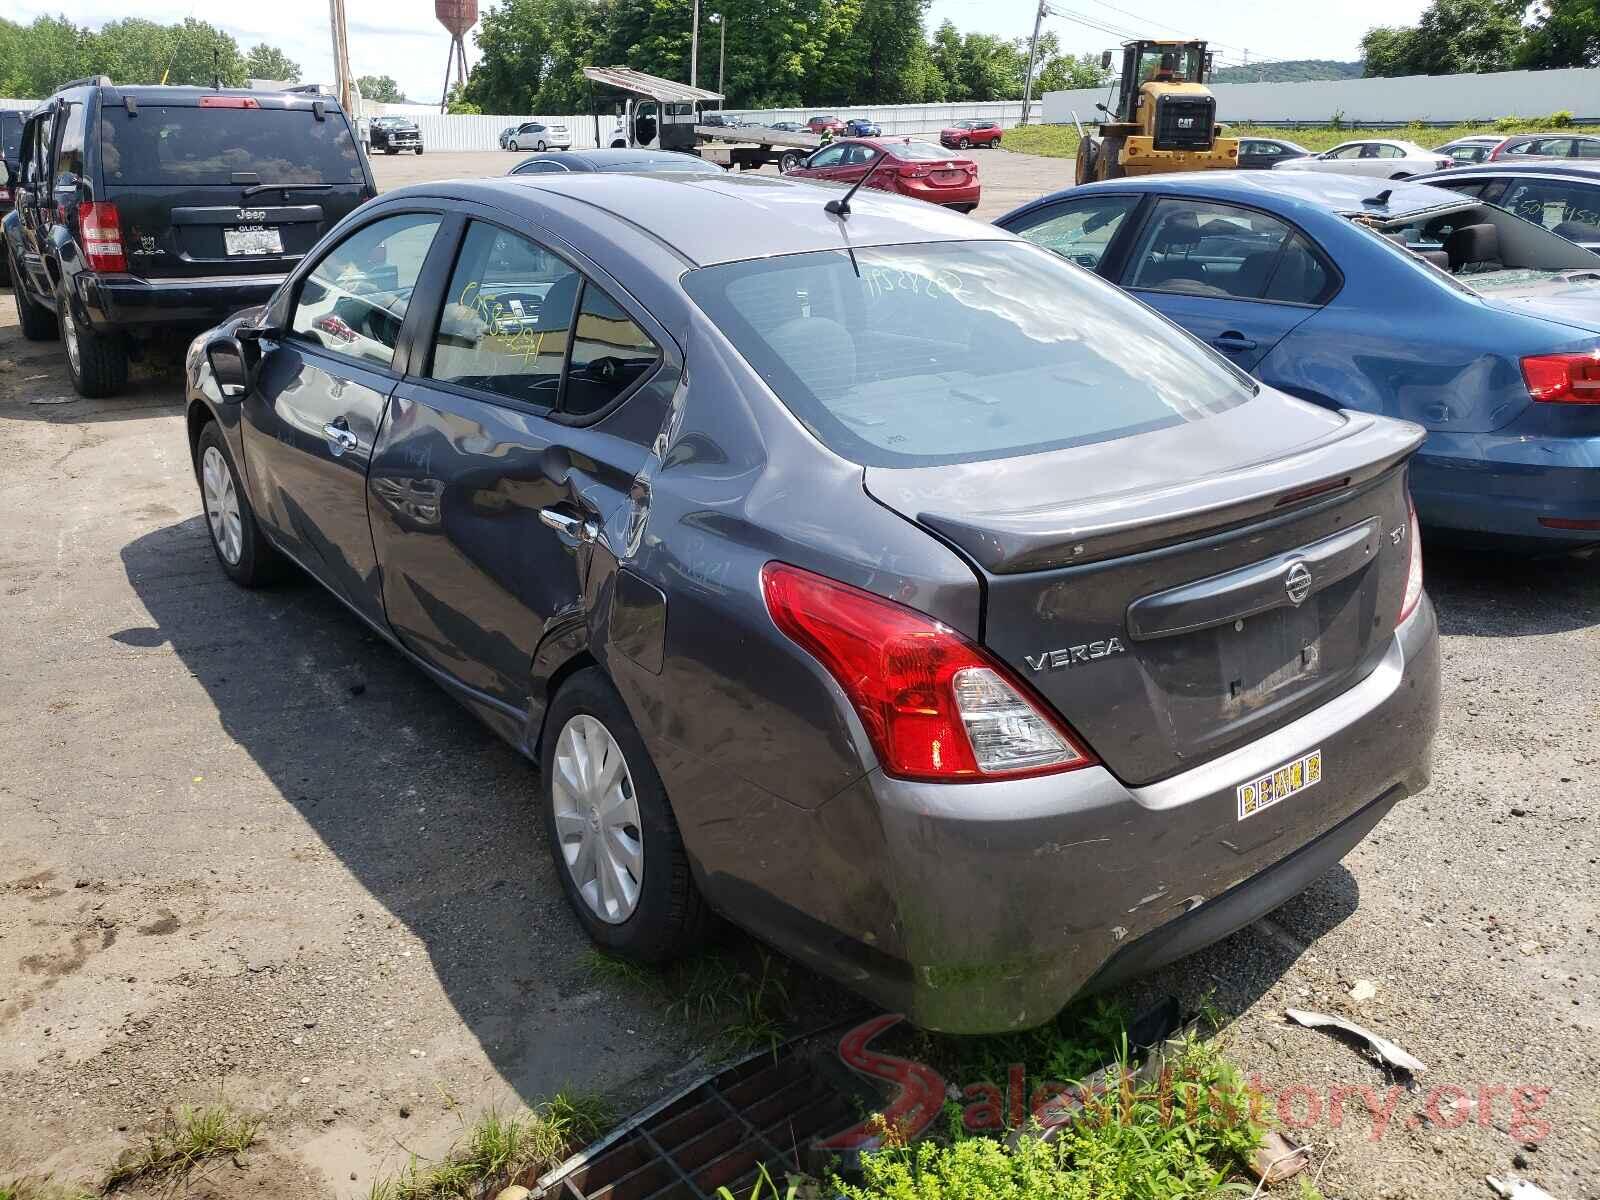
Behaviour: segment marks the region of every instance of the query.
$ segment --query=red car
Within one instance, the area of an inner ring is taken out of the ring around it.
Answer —
[[[928,201],[969,213],[979,205],[980,189],[977,164],[969,159],[954,156],[928,142],[909,139],[862,138],[839,140],[813,153],[801,166],[783,173],[788,177],[821,179],[852,184],[871,171],[865,185]],[[880,152],[886,152],[882,160],[873,166]]]
[[[963,149],[975,146],[986,146],[992,148],[1000,143],[1003,131],[998,121],[976,119],[959,121],[940,131],[940,142],[945,146]]]
[[[813,115],[806,123],[809,132],[820,135],[826,130],[830,130],[837,135],[846,132],[845,123],[835,115]]]

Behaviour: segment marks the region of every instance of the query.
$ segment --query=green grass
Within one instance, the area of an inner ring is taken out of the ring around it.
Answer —
[[[368,1200],[469,1200],[485,1190],[495,1191],[522,1177],[536,1177],[565,1159],[570,1153],[595,1139],[615,1122],[614,1112],[606,1101],[592,1094],[562,1091],[534,1109],[510,1115],[492,1109],[482,1115],[443,1159],[429,1163],[413,1157],[397,1176],[375,1182],[368,1191]]]
[[[137,1180],[167,1180],[178,1184],[199,1164],[210,1158],[241,1153],[255,1142],[260,1120],[239,1115],[221,1102],[201,1107],[182,1106],[165,1116],[159,1128],[148,1137],[144,1145],[125,1150],[105,1177],[102,1188],[106,1191]]]
[[[1429,148],[1472,134],[1505,134],[1567,127],[1571,122],[1571,113],[1555,113],[1545,117],[1527,118],[1508,117],[1489,123],[1436,127],[1416,125],[1384,129],[1283,126],[1260,126],[1247,123],[1224,124],[1224,134],[1233,137],[1252,136],[1278,138],[1294,142],[1314,151],[1326,150],[1346,141],[1364,138],[1395,138],[1412,141]],[[1005,149],[1016,152],[1058,157],[1076,157],[1079,141],[1075,126],[1069,123],[1056,125],[1033,125],[1006,130],[1002,144]],[[1087,129],[1091,124],[1084,113],[1079,113]]]
[[[719,1026],[712,1035],[724,1055],[729,1056],[764,1048],[775,1049],[786,1037],[788,998],[785,961],[759,949],[755,961],[747,966],[728,954],[712,951],[658,969],[633,963],[591,949],[583,955],[583,966],[593,980],[635,988],[662,1002],[667,1018],[707,1030]]]
[[[1251,1194],[1245,1166],[1264,1132],[1241,1077],[1213,1041],[1192,1037],[1170,1058],[1171,1075],[1162,1087],[1138,1083],[1126,1061],[1112,1065],[1103,1094],[1090,1097],[1081,1115],[1051,1142],[1024,1136],[1014,1148],[996,1138],[963,1136],[954,1121],[947,1140],[929,1139],[909,1146],[889,1136],[883,1150],[863,1157],[860,1183],[834,1179],[829,1189],[851,1200],[959,1200],[977,1196],[998,1200],[1174,1200],[1230,1193]]]
[[[60,1183],[48,1177],[19,1177],[0,1181],[0,1200],[90,1200],[94,1193],[82,1187]]]

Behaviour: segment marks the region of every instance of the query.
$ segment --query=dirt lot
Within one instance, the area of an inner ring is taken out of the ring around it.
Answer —
[[[249,595],[225,583],[212,559],[186,454],[176,374],[145,369],[120,399],[89,403],[71,393],[58,344],[22,341],[10,292],[0,292],[0,998],[0,1178],[19,1171],[91,1176],[170,1102],[223,1096],[266,1117],[264,1149],[207,1182],[216,1195],[352,1196],[413,1152],[437,1153],[482,1106],[535,1101],[568,1082],[603,1088],[627,1108],[704,1069],[706,1041],[634,991],[593,983],[530,807],[532,771],[309,582]],[[1444,626],[1447,704],[1430,791],[1402,805],[1350,859],[1272,917],[1147,982],[1131,999],[1172,990],[1193,1004],[1208,992],[1232,1021],[1230,1053],[1289,1104],[1326,1166],[1320,1185],[1329,1196],[1462,1197],[1510,1168],[1514,1154],[1560,1200],[1600,1196],[1600,840],[1593,782],[1600,767],[1600,570],[1594,562],[1530,562],[1429,554],[1427,578]],[[1430,1065],[1419,1092],[1401,1095],[1386,1126],[1357,1095],[1366,1086],[1383,1109],[1390,1081],[1344,1043],[1281,1023],[1286,1005],[1355,1013]],[[1063,183],[1071,163],[983,153],[986,214]],[[511,155],[433,155],[377,160],[384,182],[505,170]],[[829,990],[802,977],[790,996],[799,1011],[831,1004]],[[1355,1007],[1345,993],[1358,978],[1376,985],[1376,997]],[[1453,1107],[1454,1088],[1488,1103],[1470,1112]]]

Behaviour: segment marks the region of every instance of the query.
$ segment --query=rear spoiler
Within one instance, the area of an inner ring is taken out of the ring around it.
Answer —
[[[919,512],[918,518],[992,574],[1004,574],[1050,569],[1150,550],[1200,534],[1221,531],[1330,494],[1357,488],[1385,474],[1420,448],[1426,432],[1415,424],[1342,409],[1345,424],[1290,454],[1169,486],[1107,495],[1074,503],[956,515],[930,511]]]

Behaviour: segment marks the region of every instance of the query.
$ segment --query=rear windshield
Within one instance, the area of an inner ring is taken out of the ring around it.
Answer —
[[[893,154],[898,158],[912,160],[950,160],[951,156],[949,150],[928,142],[913,141],[905,143],[896,143],[890,147]]]
[[[1113,286],[1045,251],[1019,242],[974,241],[831,250],[700,268],[683,277],[688,293],[799,419],[832,450],[865,465],[904,467],[1005,457],[1107,440],[1209,416],[1250,399],[1255,384],[1177,327]]]
[[[320,122],[309,109],[246,109],[140,105],[135,116],[122,107],[105,107],[100,123],[103,170],[107,182],[128,185],[204,185],[238,183],[364,183],[358,149],[341,114],[329,113]]]

